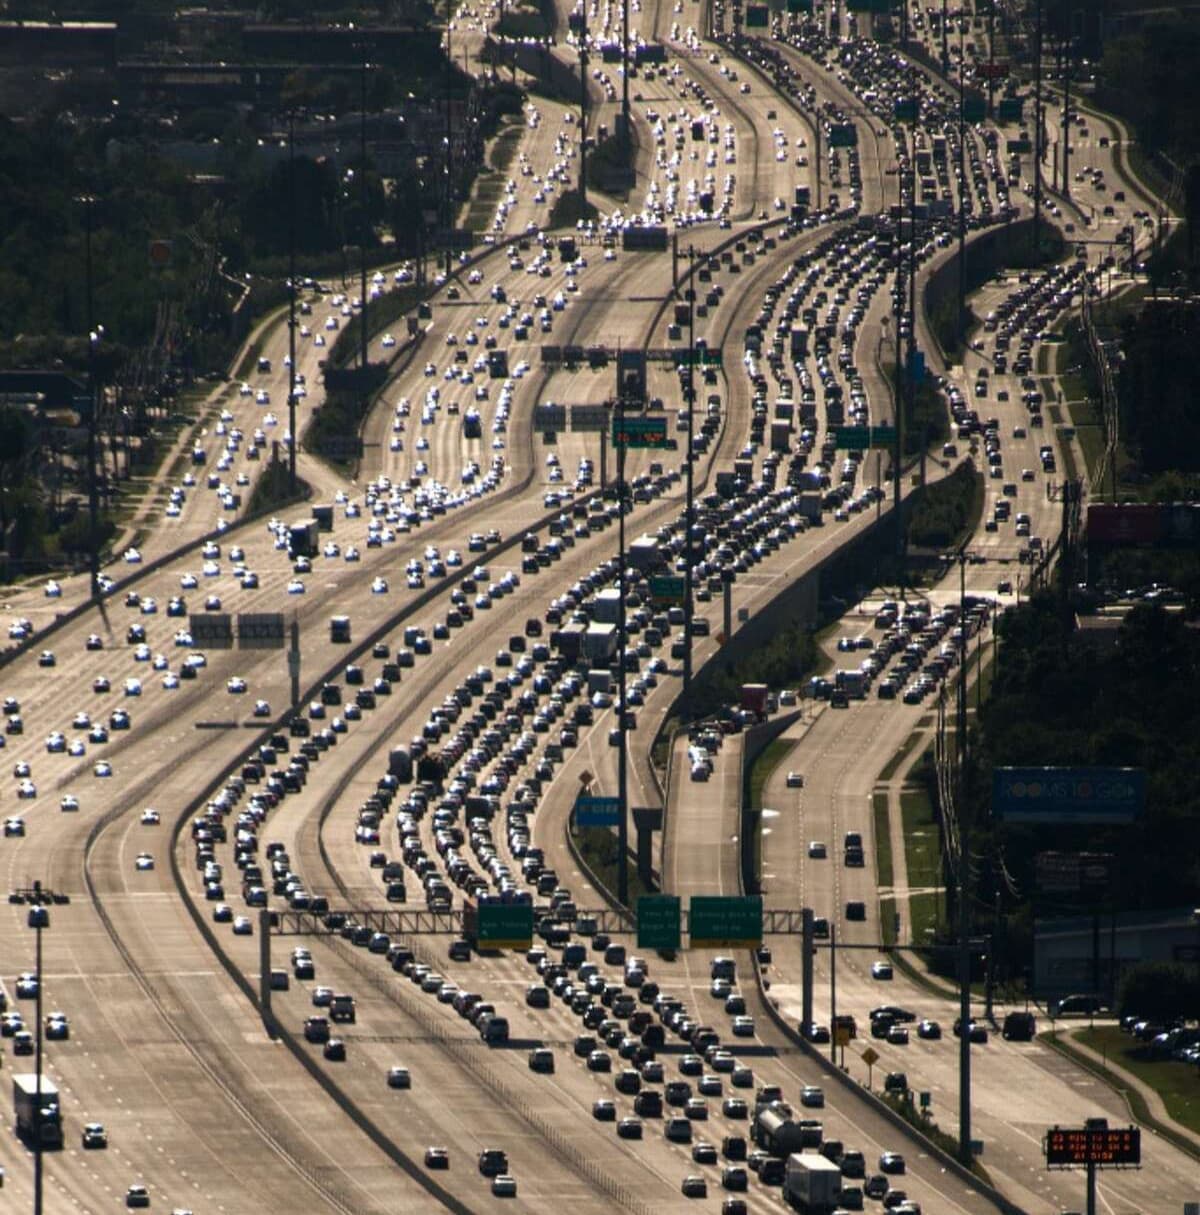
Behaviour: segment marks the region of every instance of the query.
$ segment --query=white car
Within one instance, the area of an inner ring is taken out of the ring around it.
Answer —
[[[146,851],[138,854],[135,861],[135,869],[140,872],[153,870],[155,866],[154,857]]]
[[[104,778],[111,777],[113,773],[112,765],[107,760],[98,760],[94,765],[94,775],[99,778]]]
[[[161,820],[160,813],[155,809],[149,807],[143,810],[140,820],[142,825],[154,826],[160,824]]]
[[[231,676],[227,682],[227,691],[231,694],[237,695],[245,693],[247,689],[246,681],[242,678],[237,676]]]
[[[64,795],[60,801],[60,810],[64,812],[79,811],[79,803],[77,798],[72,795]]]
[[[291,579],[287,585],[287,594],[292,595],[301,595],[305,593],[305,584],[298,579]]]

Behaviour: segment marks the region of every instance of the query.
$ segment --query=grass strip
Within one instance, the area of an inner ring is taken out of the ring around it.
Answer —
[[[1124,1078],[1105,1065],[1097,1063],[1074,1046],[1067,1037],[1054,1030],[1038,1034],[1038,1040],[1070,1060],[1085,1071],[1106,1083],[1127,1102],[1133,1118],[1141,1125],[1148,1127],[1194,1159],[1200,1160],[1200,1151],[1192,1141],[1179,1133],[1174,1127],[1154,1117],[1140,1091],[1135,1087],[1129,1087]],[[1151,1084],[1157,1091],[1157,1085]]]
[[[876,791],[873,795],[873,810],[877,884],[881,887],[893,887],[894,877],[888,806],[888,794],[884,791]]]

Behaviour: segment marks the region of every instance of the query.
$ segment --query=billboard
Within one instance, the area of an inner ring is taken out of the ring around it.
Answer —
[[[1152,546],[1163,538],[1163,509],[1157,504],[1132,503],[1120,504],[1093,503],[1088,505],[1087,520],[1087,534],[1089,543],[1129,546]]]
[[[1146,774],[1143,769],[1088,767],[996,767],[993,774],[992,810],[997,820],[1019,824],[1056,824],[1060,825],[1127,824],[1139,816],[1144,799]]]
[[[1106,853],[1082,853],[1049,851],[1035,854],[1035,886],[1037,895],[1067,896],[1091,901],[1108,893],[1112,877],[1115,857]]]

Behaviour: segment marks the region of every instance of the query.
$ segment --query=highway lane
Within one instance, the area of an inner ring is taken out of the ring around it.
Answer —
[[[749,974],[755,963],[752,954],[740,950],[735,954],[748,1011],[755,1017],[756,1040],[766,1048],[766,1057],[755,1057],[755,1070],[763,1081],[781,1083],[785,1099],[794,1105],[803,1084],[824,1084],[824,1108],[812,1112],[824,1122],[826,1138],[839,1138],[847,1147],[863,1149],[871,1172],[880,1151],[902,1150],[909,1169],[901,1184],[912,1197],[936,1210],[979,1210],[981,1198],[946,1173],[923,1152],[912,1150],[880,1116],[849,1101],[818,1065],[804,1058],[772,1024]],[[714,772],[706,783],[686,780],[686,751],[675,755],[672,791],[673,806],[667,820],[673,840],[667,872],[676,874],[674,890],[682,896],[698,893],[737,893],[741,890],[737,818],[740,799],[742,735],[727,737],[713,756]],[[706,961],[716,952],[691,948],[680,957],[691,999],[704,1010],[718,1005],[710,995]],[[792,944],[776,938],[769,942],[775,962],[766,968],[772,1003],[786,1006],[787,994],[780,989],[777,967],[781,958],[792,959]],[[781,820],[772,819],[772,832]]]
[[[282,567],[278,572],[280,576],[284,575],[287,571]],[[264,600],[266,597],[264,594]],[[443,446],[443,451],[445,448]]]

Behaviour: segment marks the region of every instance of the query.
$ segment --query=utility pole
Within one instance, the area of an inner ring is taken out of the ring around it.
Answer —
[[[1034,214],[1033,237],[1035,261],[1040,247],[1041,205],[1042,199],[1043,112],[1042,103],[1042,0],[1037,0],[1035,20],[1035,92],[1033,153],[1034,165]]]
[[[619,741],[618,764],[618,902],[623,906],[628,906],[628,763],[626,723],[626,685],[627,621],[626,578],[627,568],[625,524],[626,480],[625,471],[627,440],[623,425],[625,400],[618,358],[616,411],[620,443],[615,443],[618,475],[618,617],[618,710],[619,714],[618,737]]]
[[[961,1162],[969,1166],[972,1160],[971,1145],[970,977],[969,852],[969,813],[967,803],[967,690],[966,677],[967,653],[965,587],[966,551],[964,547],[960,552],[959,675],[957,686],[956,724],[958,762],[958,776],[956,792],[959,851],[958,861],[959,979],[960,1030],[959,1155]]]
[[[297,490],[296,454],[297,445],[296,436],[296,296],[296,194],[294,140],[295,109],[289,111],[289,180],[288,184],[289,202],[289,281],[288,285],[289,307],[288,331],[289,335],[288,380],[289,451],[288,456],[289,478],[289,493],[295,497]]]
[[[1063,197],[1070,198],[1069,156],[1070,152],[1070,83],[1072,54],[1070,20],[1068,16],[1068,30],[1063,45],[1063,81],[1064,87],[1062,121],[1062,188]]]
[[[968,197],[965,169],[965,56],[964,35],[960,23],[959,111],[958,169],[959,185],[958,248],[958,307],[957,330],[960,342],[966,344],[966,270],[965,243],[967,223],[966,218],[966,204]]]
[[[630,113],[629,86],[630,65],[629,56],[629,10],[630,0],[622,0],[622,151],[626,169],[631,169],[632,137]]]
[[[360,366],[365,374],[368,363],[368,300],[367,277],[367,242],[370,229],[368,213],[366,111],[367,87],[367,46],[365,41],[362,45],[362,59],[360,79],[360,202],[361,212],[360,269],[361,308],[360,317]],[[366,387],[364,382],[362,389],[365,397]]]
[[[896,284],[894,294],[895,334],[895,363],[894,384],[895,422],[895,443],[893,469],[894,508],[896,528],[897,579],[901,598],[903,598],[905,541],[902,505],[902,481],[904,393],[902,339],[902,322],[905,309],[904,260],[902,247],[897,249],[896,268]],[[903,207],[902,198],[897,210],[897,241],[901,244],[903,235]],[[898,188],[902,190],[901,178],[897,170]]]
[[[451,83],[453,72],[453,66],[451,42],[451,0],[447,0],[446,37],[445,55],[446,59],[445,83],[445,202],[447,231],[452,231],[454,227],[453,200],[453,177]],[[445,252],[445,272],[448,279],[452,271],[452,251],[448,240]]]
[[[685,702],[690,694],[693,670],[693,645],[692,626],[694,610],[694,555],[693,544],[694,512],[694,478],[693,463],[694,405],[695,396],[694,383],[696,350],[694,327],[695,312],[694,271],[695,249],[689,244],[687,289],[689,338],[688,347],[688,363],[683,381],[687,423],[686,484],[686,502],[685,513],[686,531],[684,613],[685,642],[682,691]]]
[[[988,27],[988,54],[989,66],[994,70],[989,73],[988,88],[988,119],[993,122],[995,118],[995,105],[994,101],[995,89],[995,82],[994,67],[995,63],[994,48],[995,0],[989,0]]]
[[[94,300],[92,246],[93,208],[97,200],[95,196],[83,195],[77,200],[84,206],[85,224],[85,279],[88,385],[87,450],[88,473],[89,538],[89,562],[91,597],[97,603],[100,598],[99,563],[99,497],[96,470],[97,453],[96,438],[98,403],[95,364],[95,349],[98,337],[94,321]]]
[[[581,218],[586,218],[587,210],[587,175],[586,168],[587,146],[588,98],[587,67],[588,63],[587,0],[583,1],[582,12],[583,23],[580,38],[580,155],[579,190]]]

